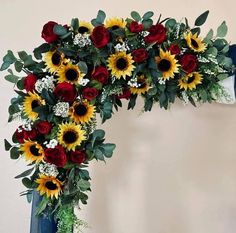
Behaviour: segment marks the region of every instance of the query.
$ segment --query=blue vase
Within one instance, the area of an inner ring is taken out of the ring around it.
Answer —
[[[56,233],[57,229],[57,225],[56,222],[53,217],[49,218],[48,218],[41,216],[40,217],[36,216],[36,210],[42,198],[41,197],[38,193],[39,192],[34,191],[33,196],[32,208],[31,215],[30,233]]]

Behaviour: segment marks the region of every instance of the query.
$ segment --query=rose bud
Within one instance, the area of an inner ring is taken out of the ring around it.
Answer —
[[[84,163],[86,159],[86,155],[84,151],[77,150],[75,151],[71,151],[69,157],[71,162],[75,163],[80,164]]]
[[[45,161],[52,164],[56,165],[58,167],[64,167],[67,162],[67,157],[63,147],[59,145],[58,145],[54,148],[49,148],[45,149]]]
[[[132,21],[129,27],[130,31],[133,33],[137,33],[143,31],[143,24],[139,24],[138,22],[134,21]]]
[[[23,82],[24,88],[27,92],[33,92],[35,89],[35,84],[37,80],[37,77],[33,74],[28,74],[27,77],[25,77]]]
[[[109,73],[106,67],[102,66],[97,66],[93,72],[92,73],[92,78],[98,81],[103,84],[106,84],[108,80],[109,74]]]
[[[149,31],[149,33],[144,39],[146,43],[155,43],[160,44],[166,40],[166,28],[161,24],[155,24],[157,25],[152,25],[148,31]]]
[[[117,98],[120,99],[128,99],[126,100],[130,99],[131,95],[131,93],[129,89],[124,89],[122,94],[118,95]]]
[[[75,88],[74,85],[71,84],[66,82],[62,82],[64,83],[59,83],[55,88],[54,92],[55,96],[63,101],[71,103],[76,99],[77,93]]]
[[[140,63],[144,61],[148,58],[148,54],[146,50],[143,48],[139,48],[141,49],[137,49],[132,52],[132,56],[135,62]]]
[[[36,128],[40,134],[45,135],[49,134],[52,128],[52,124],[50,122],[46,121],[41,121],[36,124]]]
[[[58,35],[55,34],[53,30],[54,26],[59,24],[55,23],[57,22],[50,21],[44,25],[43,28],[42,33],[41,35],[44,40],[48,43],[51,43],[59,39]]]
[[[196,56],[191,54],[187,54],[183,55],[180,59],[180,63],[182,67],[183,70],[187,73],[191,73],[197,69],[198,61]]]
[[[104,47],[109,43],[110,39],[110,35],[108,30],[103,26],[98,26],[94,28],[91,35],[91,39],[93,43],[96,48],[102,48]]]
[[[181,51],[179,45],[175,44],[171,44],[169,48],[169,52],[170,50],[171,54],[176,55],[180,54]]]
[[[95,88],[91,87],[87,87],[83,89],[82,94],[83,98],[84,98],[90,101],[97,97],[98,93],[98,90]]]

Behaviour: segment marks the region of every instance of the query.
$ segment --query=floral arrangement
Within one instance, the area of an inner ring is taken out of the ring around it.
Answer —
[[[149,11],[142,16],[133,10],[129,19],[113,18],[106,19],[105,13],[100,10],[96,18],[89,22],[81,21],[76,18],[72,19],[71,25],[62,25],[51,21],[45,24],[42,31],[42,37],[46,42],[33,50],[34,58],[24,51],[18,52],[18,58],[9,50],[3,60],[1,70],[9,70],[4,79],[13,83],[16,96],[12,98],[9,108],[9,122],[17,118],[21,119],[23,123],[17,129],[13,135],[13,144],[5,139],[5,147],[12,159],[24,158],[30,168],[15,178],[20,178],[27,190],[20,195],[26,195],[31,202],[33,190],[37,190],[42,197],[42,201],[38,207],[37,214],[54,215],[58,222],[58,233],[71,233],[75,226],[86,225],[74,215],[74,207],[87,202],[88,197],[87,193],[90,189],[90,177],[87,168],[92,160],[104,160],[111,157],[115,148],[115,144],[105,142],[105,131],[96,128],[96,114],[100,115],[103,123],[112,116],[114,109],[118,111],[123,99],[128,100],[128,110],[135,107],[137,97],[141,96],[144,101],[143,111],[150,111],[156,102],[166,109],[178,98],[185,103],[191,102],[195,107],[197,103],[213,102],[221,98],[229,98],[226,91],[218,82],[230,76],[233,71],[232,61],[227,55],[229,48],[228,42],[223,38],[227,32],[227,27],[224,21],[218,28],[215,36],[212,29],[203,40],[200,36],[200,26],[206,22],[209,11],[205,12],[197,18],[192,29],[186,18],[179,22],[172,18],[153,20],[153,12]],[[12,64],[19,76],[9,68]]]

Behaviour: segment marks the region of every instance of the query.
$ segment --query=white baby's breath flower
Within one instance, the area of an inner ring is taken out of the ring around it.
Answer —
[[[126,52],[128,49],[126,43],[119,43],[115,46],[114,47],[117,52],[124,52],[122,51]]]
[[[32,129],[33,122],[31,120],[27,120],[23,123],[22,128],[26,131],[31,131]]]
[[[59,173],[56,166],[53,164],[46,163],[42,163],[39,165],[39,169],[40,173],[44,174],[43,175],[56,177]]]
[[[79,46],[80,48],[84,47],[88,45],[91,45],[91,41],[89,37],[89,34],[83,34],[77,33],[79,34],[75,35],[75,37],[73,41],[74,44]]]
[[[88,79],[81,79],[79,82],[80,85],[82,86],[86,86],[90,80]]]
[[[161,78],[158,80],[159,84],[164,85],[166,82],[166,80],[165,80]]]
[[[56,116],[60,116],[64,118],[68,116],[69,108],[69,103],[67,102],[61,102],[57,103],[53,108],[53,111]]]
[[[54,84],[55,80],[53,76],[45,76],[47,77],[37,80],[35,84],[35,88],[38,93],[41,93],[43,89],[49,90],[52,91],[54,90],[55,86]]]
[[[49,141],[49,143],[46,142],[46,147],[49,148],[54,148],[58,145],[58,141],[55,139],[53,139]]]

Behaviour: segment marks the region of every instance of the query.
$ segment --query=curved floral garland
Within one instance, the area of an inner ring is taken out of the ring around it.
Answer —
[[[213,102],[222,97],[228,98],[227,92],[218,82],[228,77],[233,71],[232,61],[227,55],[229,48],[228,42],[223,38],[227,32],[227,27],[224,21],[218,28],[216,36],[211,29],[204,39],[199,37],[201,25],[206,21],[209,11],[205,12],[195,20],[194,28],[190,28],[186,17],[182,23],[170,18],[164,19],[160,16],[156,23],[152,20],[153,12],[147,12],[141,17],[138,13],[133,11],[130,19],[112,18],[105,20],[106,16],[103,11],[99,11],[97,17],[90,22],[80,21],[76,18],[72,20],[70,25],[62,25],[51,21],[44,25],[42,35],[46,42],[34,50],[34,59],[24,51],[18,52],[19,59],[9,50],[7,54],[3,59],[1,70],[8,70],[9,74],[4,78],[15,84],[14,90],[18,95],[11,100],[9,108],[9,122],[16,118],[23,120],[23,124],[15,131],[12,139],[13,145],[5,140],[6,150],[10,150],[11,159],[25,158],[30,169],[17,176],[28,189],[20,195],[26,195],[30,202],[33,190],[37,190],[43,198],[36,214],[54,214],[58,221],[58,233],[72,232],[73,226],[84,224],[74,216],[73,208],[81,203],[86,205],[88,197],[86,193],[90,190],[90,178],[89,173],[86,169],[91,161],[95,159],[103,161],[111,157],[116,144],[104,143],[104,131],[96,128],[96,113],[99,113],[103,122],[112,117],[113,110],[122,107],[121,99],[128,99],[128,109],[133,109],[138,95],[144,98],[144,111],[150,111],[155,101],[166,109],[178,98],[186,103],[191,102],[195,107],[195,103]],[[19,77],[8,67],[13,64],[17,73],[23,72],[27,74]]]

